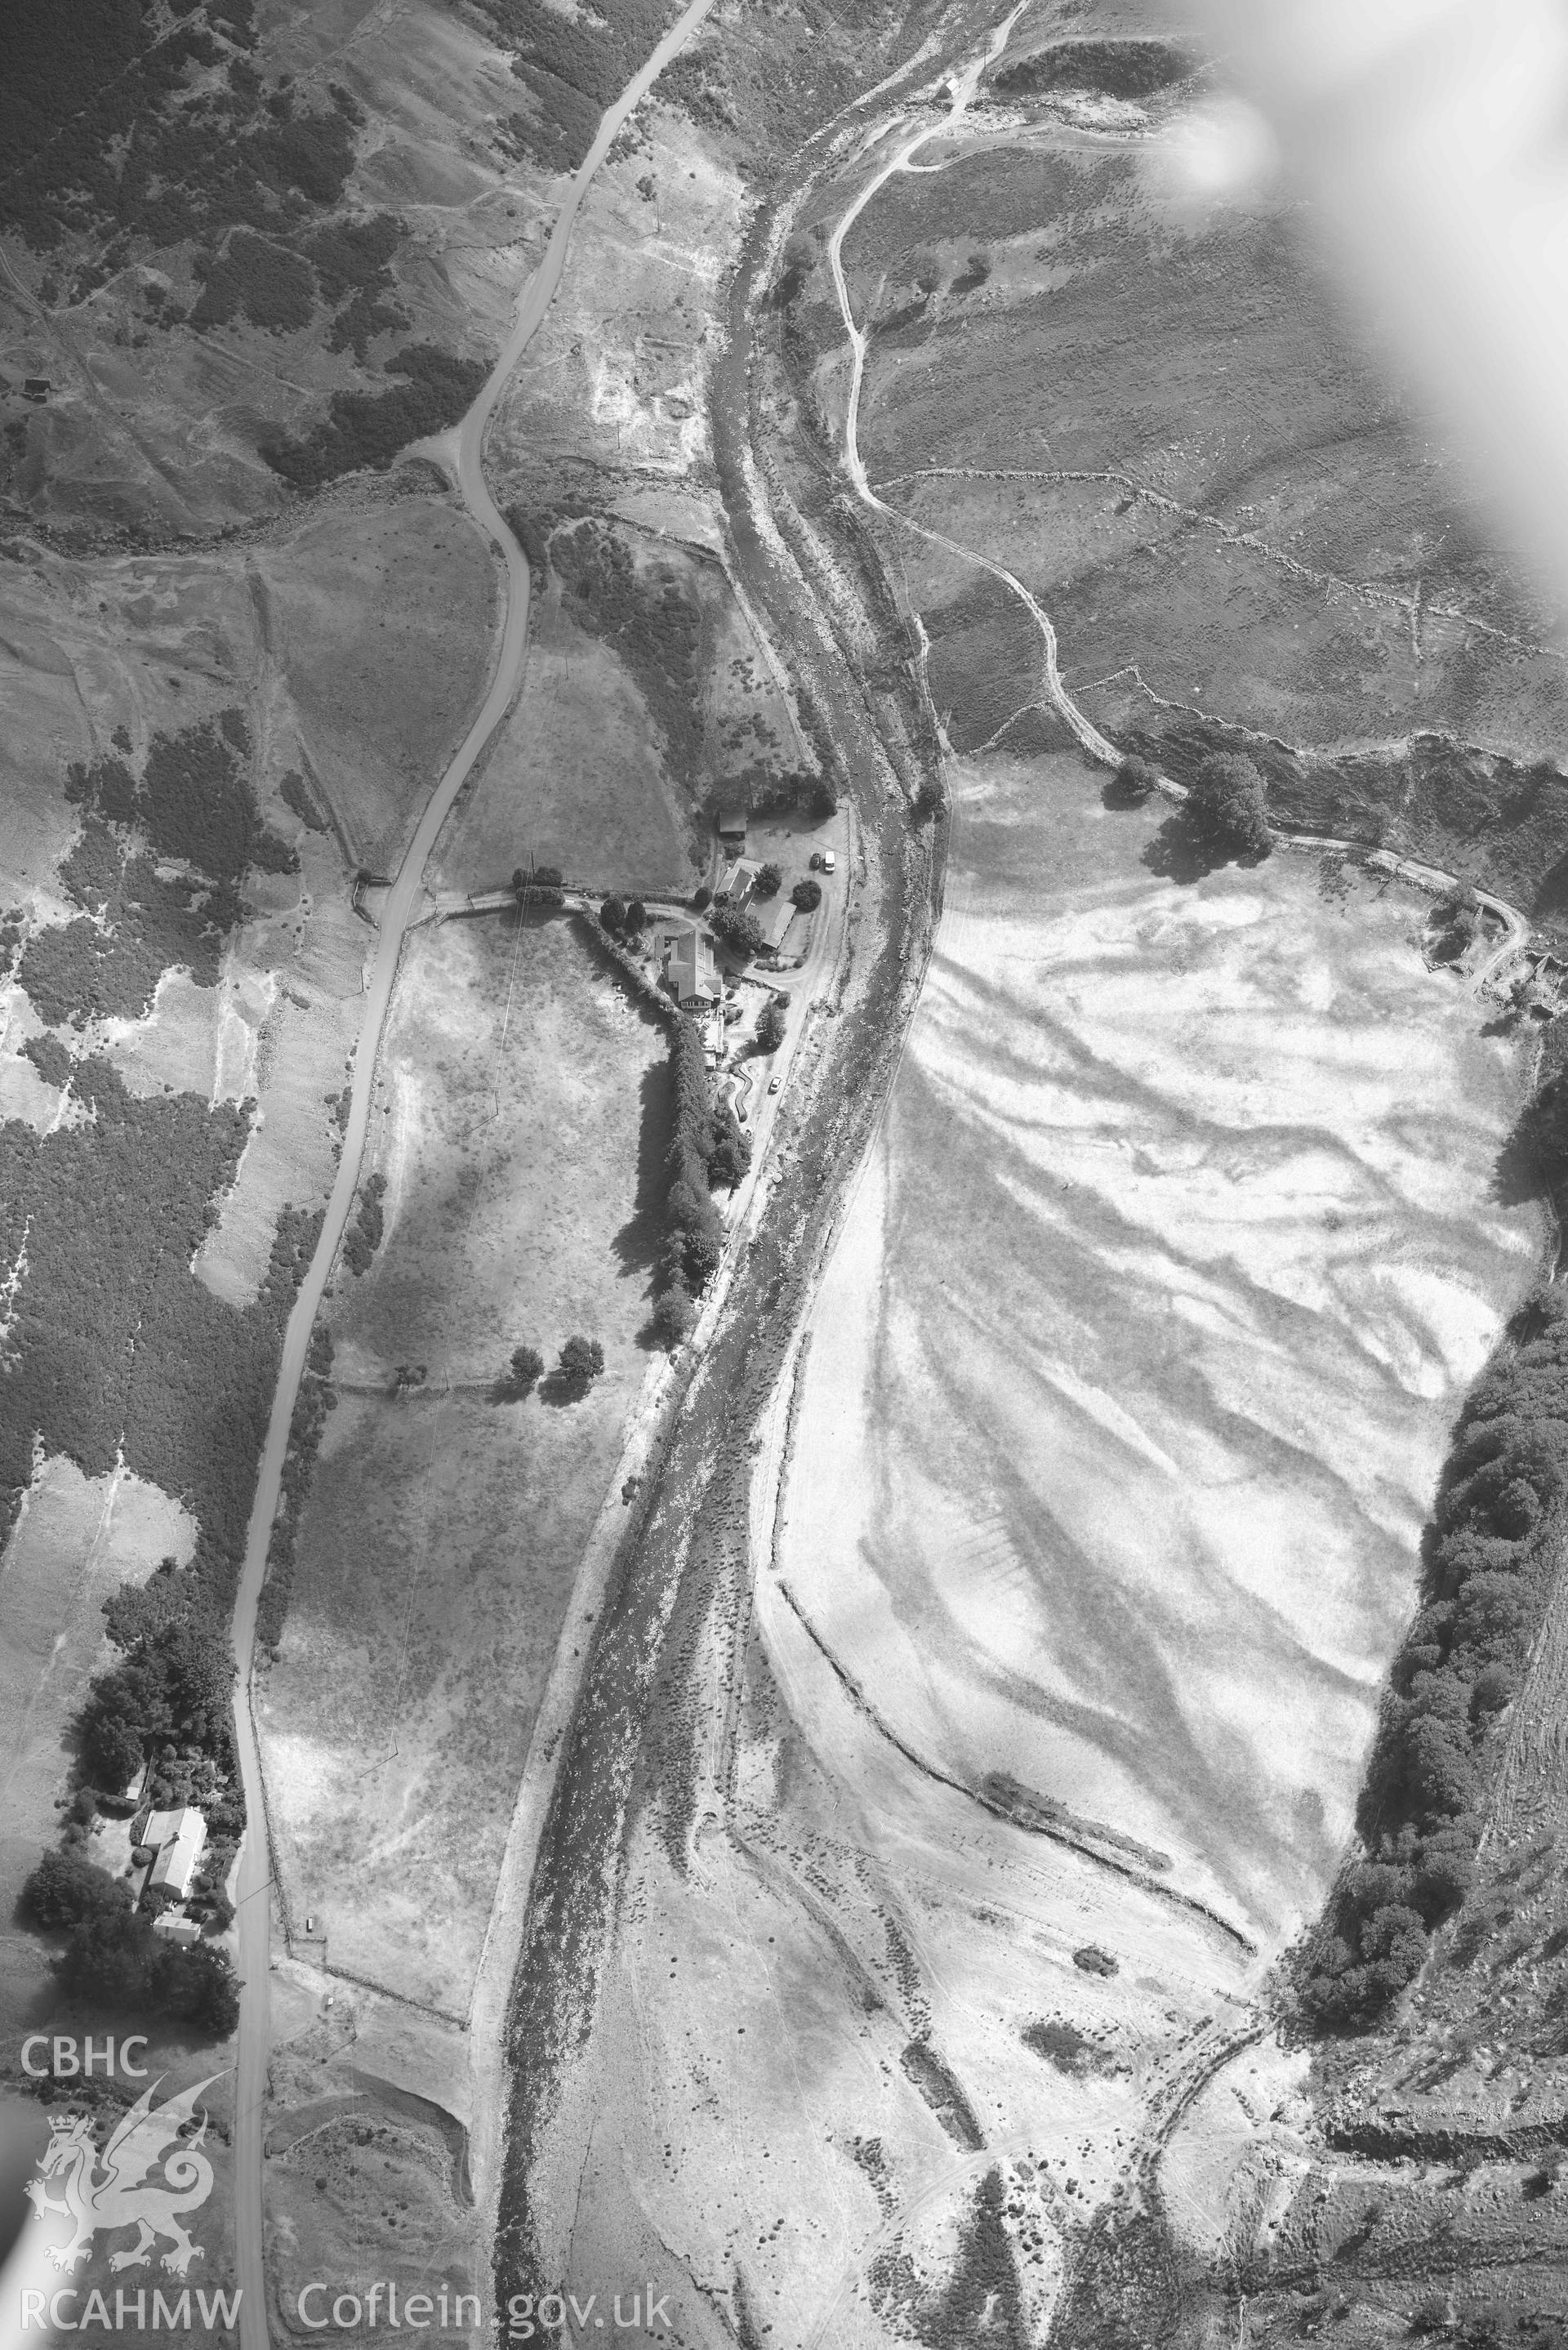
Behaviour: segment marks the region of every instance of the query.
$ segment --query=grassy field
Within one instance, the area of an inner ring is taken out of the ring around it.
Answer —
[[[855,314],[872,328],[859,437],[872,479],[911,521],[1008,566],[1038,595],[1057,628],[1063,676],[1112,737],[1158,739],[1195,718],[1268,733],[1314,762],[1276,793],[1282,821],[1364,832],[1479,878],[1561,926],[1568,795],[1554,771],[1568,715],[1568,670],[1557,628],[1469,509],[1459,473],[1352,341],[1289,218],[1267,197],[1210,205],[1181,186],[1164,141],[1143,138],[1119,153],[1057,126],[1009,144],[993,135],[880,191],[845,243]],[[972,564],[890,527],[884,557],[928,626],[932,691],[959,749],[981,744],[1033,694],[1039,657],[1026,625]],[[841,418],[844,367],[818,233],[854,184],[846,181],[789,248],[784,345],[797,383],[816,410]],[[1391,759],[1350,767],[1348,756],[1421,732],[1471,746],[1461,800]]]
[[[516,926],[492,920],[426,931],[412,941],[389,1035],[371,1162],[387,1179],[384,1240],[366,1275],[339,1273],[329,1315],[337,1395],[301,1530],[291,1612],[260,1699],[264,1750],[290,1908],[318,1915],[332,1962],[400,1994],[462,2013],[482,1939],[514,1793],[576,1565],[618,1457],[621,1426],[649,1360],[639,1345],[653,1228],[644,1215],[667,1123],[665,1039],[565,923]],[[514,1346],[530,1342],[549,1359],[578,1330],[604,1344],[607,1369],[585,1403],[496,1400],[492,1393]],[[404,1401],[390,1393],[399,1364],[426,1367],[426,1383]]]
[[[262,551],[255,568],[265,588],[265,650],[286,680],[300,750],[358,858],[374,870],[393,871],[424,800],[470,721],[488,679],[495,603],[491,558],[473,527],[447,502],[410,496],[360,513],[328,512],[281,548]]]

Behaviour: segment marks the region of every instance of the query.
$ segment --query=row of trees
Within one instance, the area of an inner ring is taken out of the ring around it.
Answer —
[[[545,1357],[533,1345],[523,1344],[513,1349],[500,1388],[504,1400],[524,1400],[545,1380],[540,1391],[551,1401],[565,1402],[581,1400],[606,1367],[602,1343],[576,1334],[564,1342],[554,1370],[545,1381]]]
[[[1551,1289],[1521,1308],[1467,1402],[1455,1432],[1423,1544],[1422,1605],[1392,1669],[1357,1814],[1365,1856],[1345,1871],[1321,1926],[1304,1947],[1299,1971],[1303,2006],[1320,2027],[1350,2030],[1375,2022],[1422,1965],[1428,1934],[1459,1905],[1470,1885],[1481,1822],[1482,1752],[1491,1722],[1511,1700],[1546,1601],[1568,1469],[1568,1298]]]

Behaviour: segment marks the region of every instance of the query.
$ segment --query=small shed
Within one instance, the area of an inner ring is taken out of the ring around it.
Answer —
[[[744,800],[732,800],[721,805],[716,823],[718,835],[727,852],[732,858],[742,855],[745,847],[749,810]]]

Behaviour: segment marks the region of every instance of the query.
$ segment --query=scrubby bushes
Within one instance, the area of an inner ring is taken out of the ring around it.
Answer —
[[[756,1035],[758,1048],[763,1054],[772,1055],[784,1040],[784,1023],[782,1010],[776,1003],[770,1002],[764,1008],[758,1021]]]
[[[362,1188],[354,1223],[344,1236],[343,1259],[351,1274],[358,1277],[368,1271],[384,1233],[384,1211],[381,1204],[387,1187],[385,1176],[379,1172],[371,1174]]]
[[[673,772],[688,779],[695,773],[702,752],[702,700],[699,688],[702,611],[676,567],[665,561],[640,571],[621,538],[604,523],[585,519],[556,529],[550,543],[550,559],[565,588],[570,614],[586,629],[607,641],[626,663],[662,733]]]
[[[306,785],[303,775],[297,770],[290,770],[283,776],[279,788],[281,797],[295,815],[313,832],[324,833],[330,829],[328,819],[318,809]]]
[[[1365,1855],[1344,1872],[1322,1924],[1302,1951],[1298,1975],[1305,2012],[1323,2029],[1357,2028],[1376,2020],[1420,1968],[1428,1934],[1461,1903],[1472,1879],[1482,1788],[1482,1751],[1490,1724],[1514,1688],[1537,1627],[1552,1571],[1554,1532],[1568,1471],[1568,1298],[1552,1289],[1521,1310],[1468,1400],[1456,1430],[1423,1546],[1423,1604],[1392,1669],[1357,1815]]]
[[[460,359],[427,344],[407,347],[387,362],[387,372],[406,380],[380,392],[336,391],[331,397],[328,416],[302,439],[273,438],[260,451],[271,469],[296,488],[308,489],[360,468],[386,471],[409,442],[445,430],[459,421],[483,387],[487,370],[482,362]]]

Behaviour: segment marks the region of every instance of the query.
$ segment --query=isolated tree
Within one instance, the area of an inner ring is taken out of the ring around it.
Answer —
[[[509,1362],[510,1382],[514,1394],[525,1398],[543,1375],[545,1367],[545,1358],[539,1351],[530,1345],[523,1344],[513,1349]]]
[[[782,869],[776,863],[767,862],[760,867],[754,884],[754,893],[758,899],[770,899],[777,895],[782,886],[783,877]]]
[[[783,1013],[775,1003],[770,1002],[759,1018],[756,1034],[758,1048],[764,1054],[770,1055],[776,1051],[784,1040],[784,1024]]]
[[[651,1319],[652,1329],[659,1344],[670,1352],[687,1337],[696,1319],[696,1310],[691,1298],[683,1284],[671,1285],[661,1292],[656,1301]]]
[[[691,902],[694,910],[701,911],[707,908],[711,902],[712,893],[707,884],[700,884],[694,891]]]
[[[1194,847],[1212,864],[1240,858],[1260,858],[1269,854],[1272,846],[1263,780],[1254,764],[1241,754],[1228,753],[1213,755],[1202,764],[1189,789],[1185,810],[1186,828]]]
[[[814,910],[820,905],[823,894],[820,883],[813,878],[805,877],[795,883],[791,893],[792,900],[798,910],[809,912]]]
[[[1113,794],[1118,804],[1125,806],[1142,805],[1152,795],[1157,786],[1157,773],[1147,761],[1135,754],[1127,754],[1118,762],[1112,779]]]
[[[562,1347],[556,1370],[556,1381],[562,1394],[573,1400],[586,1396],[594,1380],[603,1372],[605,1357],[601,1343],[578,1335],[568,1338]]]
[[[618,932],[626,923],[627,910],[625,901],[618,895],[612,894],[605,898],[599,910],[599,919],[602,926],[607,931]]]

